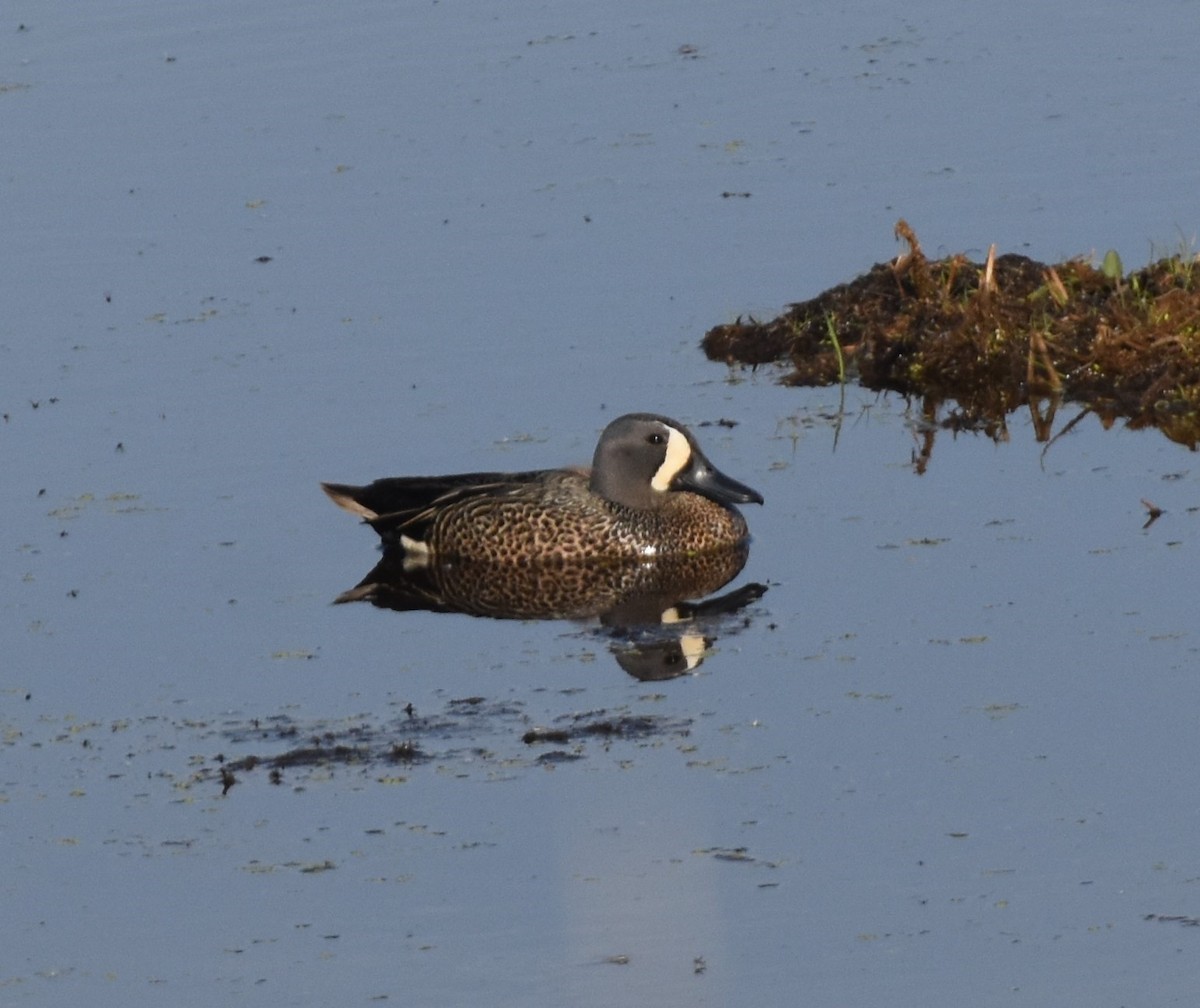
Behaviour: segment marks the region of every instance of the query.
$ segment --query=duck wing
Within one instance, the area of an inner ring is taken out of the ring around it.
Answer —
[[[322,488],[335,504],[369,521],[383,517],[418,512],[470,496],[490,496],[500,494],[513,487],[541,481],[546,471],[533,471],[524,473],[506,473],[492,472],[459,474],[446,476],[384,478],[362,486],[321,482]]]

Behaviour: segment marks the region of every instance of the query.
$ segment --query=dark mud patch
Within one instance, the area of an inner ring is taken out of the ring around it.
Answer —
[[[814,386],[856,380],[865,387],[920,399],[927,428],[980,431],[999,441],[1008,438],[1007,415],[1028,408],[1039,440],[1051,439],[1057,405],[1070,401],[1083,407],[1066,427],[1092,412],[1107,426],[1123,418],[1131,428],[1153,427],[1194,451],[1200,439],[1200,274],[1196,256],[1170,256],[1125,275],[1115,253],[1109,253],[1099,268],[1080,258],[1049,265],[1014,253],[996,256],[994,246],[983,264],[961,254],[928,260],[911,228],[902,220],[895,229],[909,251],[807,301],[793,304],[774,321],[741,320],[709,330],[702,343],[709,359],[752,366],[776,364],[791,368],[779,378],[783,384]]]
[[[207,733],[222,740],[224,750],[196,761],[187,785],[218,784],[223,794],[258,773],[272,784],[301,787],[344,770],[391,783],[425,764],[463,776],[504,773],[533,765],[584,759],[593,748],[607,749],[613,744],[656,744],[667,737],[687,737],[691,721],[617,709],[563,714],[546,727],[537,726],[521,702],[471,697],[449,700],[439,714],[421,715],[408,703],[397,718],[379,721],[364,716],[335,722],[300,722],[286,715],[225,724]],[[566,751],[544,752],[536,749],[545,743],[569,747]]]
[[[540,691],[542,702],[474,696],[435,700],[442,708],[430,714],[403,700],[389,700],[383,714],[368,713],[336,718],[305,718],[290,711],[264,716],[225,715],[215,719],[177,718],[159,714],[110,720],[39,716],[25,724],[0,719],[0,749],[19,764],[23,752],[53,752],[62,769],[62,789],[73,797],[112,787],[134,799],[147,799],[158,785],[168,787],[179,801],[191,801],[193,793],[227,796],[239,786],[256,782],[301,790],[330,782],[356,788],[373,783],[401,784],[422,771],[449,778],[504,779],[536,767],[612,754],[624,765],[633,762],[637,750],[672,744],[691,751],[693,719],[646,712],[629,706],[564,711],[552,709],[555,691]],[[12,800],[18,791],[45,792],[47,783],[13,773],[0,793],[0,802]],[[640,701],[652,706],[659,695],[647,694]]]
[[[582,714],[567,714],[557,719],[554,727],[530,729],[521,738],[528,745],[547,743],[564,743],[591,738],[614,739],[640,739],[661,734],[667,722],[662,718],[645,715],[618,714],[612,715],[605,711]],[[681,735],[687,733],[687,724],[679,723]]]

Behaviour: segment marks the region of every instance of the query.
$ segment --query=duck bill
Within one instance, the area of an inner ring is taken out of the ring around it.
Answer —
[[[673,484],[674,489],[689,490],[723,505],[729,505],[753,503],[763,504],[763,498],[757,491],[727,476],[708,463],[706,459],[696,458],[691,466],[677,477]]]

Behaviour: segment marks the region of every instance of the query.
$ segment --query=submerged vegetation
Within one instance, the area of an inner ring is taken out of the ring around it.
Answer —
[[[791,305],[785,314],[767,323],[749,319],[715,327],[706,334],[702,346],[711,359],[754,366],[773,363],[791,366],[780,380],[789,385],[823,385],[855,379],[865,387],[920,399],[928,427],[983,431],[998,440],[1007,438],[1007,415],[1028,407],[1039,441],[1049,441],[1058,404],[1069,401],[1083,407],[1064,430],[1092,412],[1107,426],[1122,418],[1133,428],[1156,426],[1170,439],[1195,450],[1200,439],[1200,268],[1196,255],[1172,255],[1125,275],[1118,254],[1109,252],[1099,268],[1080,258],[1048,265],[1017,254],[996,255],[993,245],[984,264],[960,255],[928,260],[910,226],[901,219],[895,233],[909,246],[906,253],[810,300]]]

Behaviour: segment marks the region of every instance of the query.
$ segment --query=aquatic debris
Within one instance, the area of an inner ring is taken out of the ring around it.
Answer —
[[[1049,265],[1015,253],[997,256],[994,244],[983,264],[960,254],[930,261],[907,222],[900,220],[895,234],[907,244],[907,252],[807,301],[790,305],[784,314],[768,323],[746,318],[710,329],[702,343],[709,359],[746,365],[785,364],[792,368],[779,379],[785,385],[824,385],[854,379],[868,389],[893,391],[920,399],[927,429],[979,430],[998,440],[1007,440],[1006,416],[1020,408],[1029,408],[1038,441],[1050,441],[1056,407],[1065,400],[1084,407],[1066,428],[1093,412],[1106,427],[1123,417],[1130,428],[1155,427],[1172,440],[1195,450],[1200,440],[1200,276],[1195,255],[1175,254],[1124,275],[1116,252],[1106,255],[1100,269],[1080,258]]]
[[[256,771],[266,771],[270,784],[301,786],[339,770],[360,773],[385,784],[405,781],[396,775],[430,764],[464,777],[468,770],[509,773],[516,767],[571,762],[584,757],[586,740],[597,740],[606,748],[615,742],[648,745],[668,736],[687,736],[692,722],[620,709],[566,713],[552,720],[553,728],[530,729],[530,717],[523,703],[470,696],[447,700],[439,712],[421,715],[411,703],[395,704],[396,715],[379,719],[367,714],[329,721],[299,722],[287,715],[232,721],[219,726],[201,726],[223,744],[242,750],[237,756],[221,751],[208,758],[196,758],[187,786],[215,780],[225,795]],[[543,752],[535,758],[515,748],[518,739],[527,747],[537,744],[573,742],[572,752]]]
[[[1163,915],[1150,913],[1143,916],[1143,920],[1148,921],[1154,921],[1166,923],[1176,923],[1186,927],[1193,927],[1200,926],[1200,917],[1176,914],[1168,915]]]
[[[534,728],[524,733],[522,740],[528,745],[544,743],[562,744],[587,737],[638,739],[645,737],[672,733],[687,735],[691,722],[676,721],[652,715],[619,714],[610,716],[605,712],[592,712],[587,714],[570,714],[559,718],[558,723],[565,723],[563,727],[545,728]]]
[[[779,862],[768,860],[753,856],[749,852],[748,848],[739,846],[731,848],[723,847],[697,848],[693,853],[699,855],[710,856],[716,860],[752,864],[774,869],[779,867]]]

